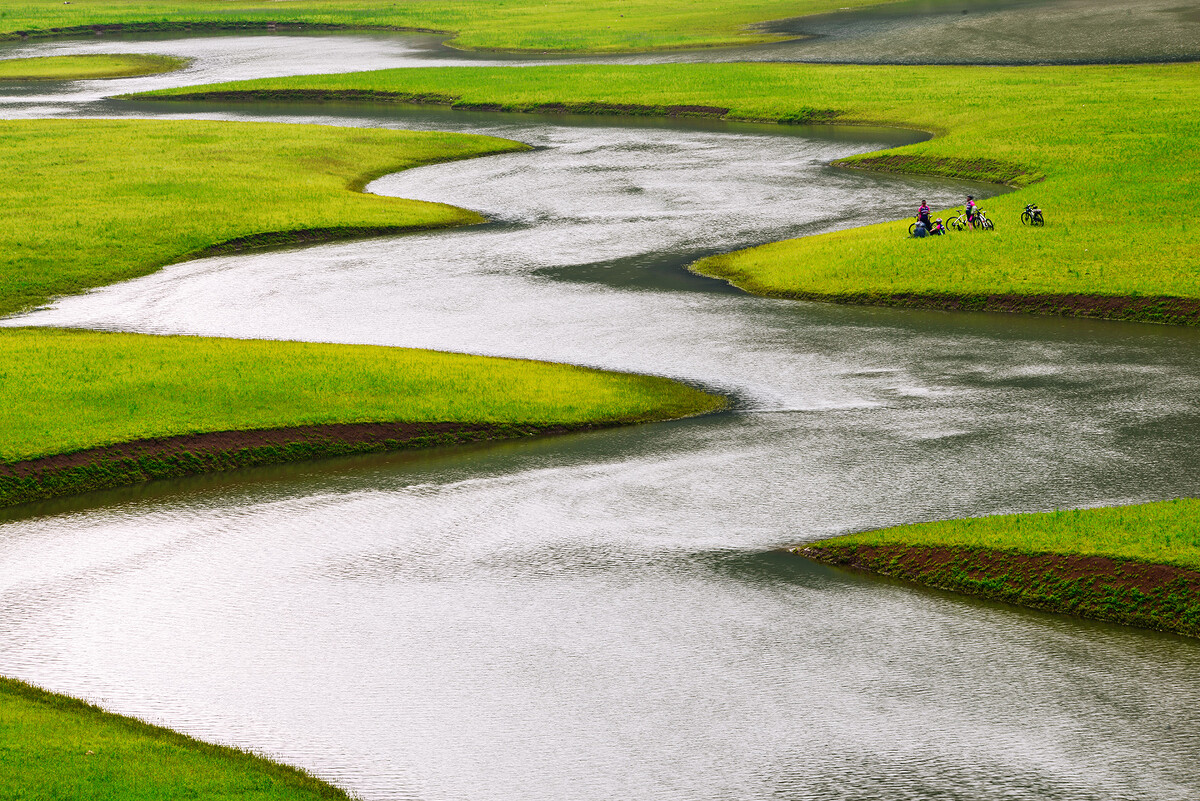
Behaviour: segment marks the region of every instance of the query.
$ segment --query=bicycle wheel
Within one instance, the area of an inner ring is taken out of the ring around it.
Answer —
[[[983,218],[980,222],[980,227],[984,230],[990,231],[994,230],[994,226],[993,222],[989,219]]]
[[[965,220],[961,217],[955,217],[949,219],[949,227],[957,231],[963,231],[965,228]]]
[[[910,237],[913,236],[916,228],[916,224],[914,221],[908,228],[908,233]]]
[[[1044,226],[1045,222],[1042,214],[1040,211],[1034,214],[1033,221],[1033,225],[1038,226]]]
[[[1030,225],[1034,224],[1034,217],[1028,212],[1023,212],[1021,215],[1021,221],[1023,225]]]

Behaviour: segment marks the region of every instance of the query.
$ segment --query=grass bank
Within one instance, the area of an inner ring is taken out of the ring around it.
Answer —
[[[157,98],[386,100],[512,111],[718,116],[726,119],[886,125],[934,131],[930,141],[841,160],[844,167],[1003,183],[1021,190],[984,203],[998,230],[915,241],[905,238],[908,220],[792,240],[702,260],[694,268],[760,295],[848,302],[1063,314],[1174,323],[1200,323],[1200,228],[1188,215],[1200,174],[1200,64],[1060,67],[903,67],[759,64],[680,64],[637,66],[571,65],[510,70],[490,68],[412,69],[251,81],[151,93]],[[1049,221],[1045,228],[1023,229],[1018,218],[1026,202],[1040,203]]]
[[[696,3],[691,0],[499,0],[483,3],[472,0],[432,0],[400,4],[378,0],[291,0],[287,4],[249,0],[192,0],[178,3],[161,0],[81,0],[53,4],[31,0],[10,0],[0,12],[0,38],[77,34],[109,29],[153,31],[306,27],[315,28],[372,28],[454,33],[454,46],[466,49],[615,52],[670,48],[723,46],[775,41],[785,38],[753,28],[754,23],[875,3],[879,0],[724,0],[719,4]]]
[[[9,59],[0,60],[0,81],[75,80],[116,78],[148,75],[174,71],[188,64],[186,59],[166,56],[137,54],[94,54],[89,55],[55,56]]]
[[[527,362],[388,348],[10,329],[0,336],[0,505],[141,481],[320,456],[510,436],[684,416],[718,408],[723,400],[665,380]],[[151,272],[172,261],[203,253],[476,222],[479,215],[450,206],[368,195],[358,191],[370,178],[405,167],[526,147],[508,140],[451,134],[268,124],[74,120],[0,122],[10,156],[1,167],[0,206],[8,223],[0,232],[0,312],[16,311],[61,294]]]
[[[526,148],[513,141],[469,135],[253,123],[104,120],[35,120],[0,122],[7,155],[0,166],[0,293],[0,315],[42,304],[54,296],[147,274],[167,264],[222,248],[231,249],[450,226],[481,221],[477,214],[450,206],[364,194],[360,188],[377,176],[417,165]]]
[[[0,784],[7,799],[104,798],[133,801],[169,798],[192,798],[284,801],[294,799],[348,799],[348,795],[304,772],[246,752],[204,743],[173,731],[103,711],[87,703],[45,692],[19,681],[0,677]]]
[[[1036,514],[996,516],[907,525],[832,538],[796,548],[794,552],[817,561],[887,575],[938,588],[1034,608],[1200,637],[1200,499],[1178,499],[1159,503]]]
[[[146,480],[307,458],[571,430],[688,416],[721,408],[725,400],[666,379],[593,370],[565,365],[398,348],[34,329],[0,330],[0,408],[0,506]]]

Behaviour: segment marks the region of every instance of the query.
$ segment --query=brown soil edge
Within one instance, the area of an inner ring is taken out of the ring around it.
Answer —
[[[329,424],[192,434],[145,439],[19,461],[0,462],[0,508],[149,481],[233,470],[242,468],[348,455],[437,447],[457,444],[570,433],[626,425],[635,422],[623,420],[573,424],[529,424],[429,422],[386,422]]]
[[[980,312],[1070,317],[1132,322],[1192,326],[1200,325],[1200,299],[1169,296],[1119,296],[1084,294],[1058,294],[966,293],[962,294],[902,292],[892,293],[867,292],[827,293],[803,291],[762,291],[741,286],[736,280],[692,264],[693,271],[711,277],[723,279],[735,286],[761,296],[849,305],[871,306],[963,312]]]
[[[1073,554],[1031,553],[996,549],[956,546],[836,544],[823,542],[792,548],[791,552],[817,562],[887,576],[922,585],[1029,608],[1191,636],[1200,638],[1200,572],[1175,566],[1104,557]]]
[[[0,704],[5,697],[13,699],[18,698],[71,716],[76,719],[91,719],[116,729],[123,730],[136,738],[149,738],[162,745],[201,754],[207,757],[239,763],[245,772],[263,774],[283,787],[301,789],[314,793],[317,798],[347,800],[351,798],[346,792],[320,779],[303,769],[276,761],[263,755],[197,739],[177,731],[148,723],[134,717],[113,713],[80,699],[52,692],[15,678],[0,675]]]

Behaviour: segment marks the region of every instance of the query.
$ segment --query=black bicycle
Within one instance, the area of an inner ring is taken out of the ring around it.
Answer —
[[[1033,204],[1028,204],[1021,215],[1021,221],[1023,225],[1032,226],[1043,226],[1045,223],[1042,210]]]

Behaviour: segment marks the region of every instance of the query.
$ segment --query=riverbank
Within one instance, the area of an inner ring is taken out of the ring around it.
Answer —
[[[0,707],[3,711],[3,724],[0,728],[0,785],[18,794],[14,798],[117,798],[131,801],[181,797],[256,799],[349,799],[346,793],[302,771],[241,750],[205,743],[173,731],[99,709],[91,704],[45,691],[14,679],[0,677]]]
[[[95,54],[91,55],[55,56],[8,59],[0,60],[0,81],[82,80],[119,78],[151,75],[174,71],[187,65],[187,59],[166,56],[137,54]]]
[[[1158,503],[1024,515],[998,516],[909,525],[831,538],[791,549],[793,553],[822,563],[884,575],[927,586],[1036,609],[1200,637],[1200,500],[1179,499]]]
[[[716,6],[700,5],[683,0],[550,0],[546,2],[523,0],[493,4],[456,0],[415,4],[396,4],[379,0],[352,3],[347,0],[298,0],[285,4],[249,1],[227,8],[208,2],[167,3],[162,0],[94,0],[50,6],[30,0],[12,0],[0,18],[0,39],[89,35],[113,32],[306,29],[311,30],[375,30],[442,33],[453,37],[451,45],[459,49],[525,52],[632,52],[665,49],[732,46],[784,41],[795,35],[772,32],[762,23],[796,16],[877,4],[879,0],[727,0]]]
[[[11,371],[0,382],[0,404],[7,410],[0,422],[0,507],[149,480],[331,456],[529,436],[691,416],[723,408],[726,400],[667,379],[586,369],[567,365],[399,348],[193,337],[173,337],[46,329],[0,329],[0,358]]]
[[[336,128],[327,126],[189,121],[47,119],[0,122],[8,156],[0,167],[0,206],[8,223],[0,232],[0,316],[43,304],[53,297],[151,273],[167,264],[220,251],[436,228],[482,222],[479,214],[445,205],[364,194],[361,188],[379,175],[425,164],[526,149],[524,144],[496,138],[445,133]]]
[[[1200,231],[1176,211],[1188,207],[1200,169],[1200,64],[1056,67],[891,67],[778,64],[669,64],[637,66],[567,65],[508,70],[493,68],[400,69],[341,75],[280,78],[168,90],[140,95],[138,99],[353,101],[435,104],[474,110],[653,115],[696,115],[787,124],[869,124],[921,129],[936,134],[926,142],[840,160],[841,167],[993,182],[1018,190],[983,203],[997,227],[993,233],[966,232],[932,240],[909,240],[906,220],[785,241],[701,260],[692,269],[759,295],[843,302],[1042,313],[1155,322],[1196,323],[1200,288]],[[1045,209],[1048,225],[1035,229],[1020,226],[1020,212],[1031,201]]]

